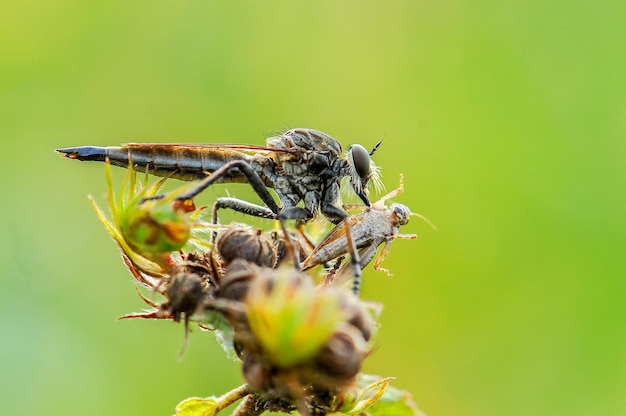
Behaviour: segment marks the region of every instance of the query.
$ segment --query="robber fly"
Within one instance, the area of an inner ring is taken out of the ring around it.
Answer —
[[[235,198],[218,198],[213,207],[213,223],[217,223],[217,211],[223,207],[254,216],[279,220],[285,234],[289,239],[284,222],[291,219],[301,224],[313,218],[320,212],[334,224],[345,222],[349,251],[353,257],[359,257],[352,243],[346,212],[338,207],[340,196],[340,179],[349,178],[350,186],[367,207],[371,205],[367,193],[368,182],[379,185],[379,170],[370,158],[381,143],[379,141],[369,153],[363,146],[356,144],[349,147],[343,158],[340,143],[331,136],[313,129],[295,128],[266,140],[267,147],[248,145],[191,144],[130,144],[119,147],[101,147],[87,146],[56,149],[68,158],[85,161],[109,161],[114,165],[126,167],[131,160],[136,170],[191,181],[200,181],[193,189],[176,197],[179,201],[190,200],[214,183],[249,183],[266,206],[262,206]],[[276,202],[267,188],[272,188],[278,197],[281,207]],[[355,281],[360,279],[360,271],[354,268]],[[302,208],[296,205],[303,200]]]
[[[413,213],[405,205],[394,203],[389,207],[385,206],[386,201],[404,192],[403,177],[401,175],[399,187],[381,198],[369,207],[362,207],[365,211],[349,218],[346,223],[341,223],[335,226],[324,239],[320,242],[309,256],[302,262],[301,267],[305,270],[338,259],[350,253],[346,232],[346,225],[350,228],[353,242],[358,251],[359,258],[352,258],[353,269],[355,262],[359,269],[362,269],[373,260],[380,244],[385,244],[382,250],[374,262],[374,268],[391,275],[389,271],[380,266],[389,251],[391,243],[394,239],[400,238],[407,239],[414,239],[418,236],[414,234],[402,234],[398,232],[400,227],[407,224],[410,216],[418,216],[434,227],[427,219],[419,214]],[[339,271],[340,279],[347,274],[345,267]],[[331,272],[329,281],[335,277]],[[358,292],[359,288],[354,288],[354,292]],[[359,283],[355,279],[354,284]]]
[[[319,211],[331,221],[336,224],[345,218],[345,212],[338,207],[340,179],[348,176],[352,188],[366,206],[371,205],[366,192],[369,181],[379,183],[378,168],[370,159],[380,142],[369,153],[363,146],[356,144],[349,147],[343,158],[340,142],[319,130],[297,128],[267,139],[267,146],[210,144],[129,144],[119,147],[102,147],[86,146],[56,149],[68,158],[84,161],[104,161],[108,158],[113,165],[127,167],[130,159],[138,171],[148,170],[151,174],[176,178],[188,181],[200,181],[197,187],[183,196],[190,200],[213,183],[249,183],[267,206],[263,207],[232,198],[222,198],[217,208],[227,208],[262,217],[291,219],[305,221],[314,218]],[[274,189],[282,206],[277,205],[267,188]],[[304,207],[296,207],[300,201],[304,201]]]

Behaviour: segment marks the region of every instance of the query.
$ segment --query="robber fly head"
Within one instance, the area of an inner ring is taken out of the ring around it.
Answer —
[[[382,187],[380,177],[380,168],[370,159],[382,141],[382,140],[376,144],[372,150],[368,152],[364,147],[358,144],[352,145],[347,149],[346,160],[349,172],[350,182],[352,188],[355,192],[367,206],[371,206],[367,193],[367,188],[368,184],[371,180],[377,190]]]

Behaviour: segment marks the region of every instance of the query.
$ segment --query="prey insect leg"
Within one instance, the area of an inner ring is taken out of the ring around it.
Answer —
[[[377,255],[373,265],[373,268],[378,271],[384,272],[388,276],[393,276],[393,274],[387,269],[380,266],[388,254],[390,250],[392,241],[397,238],[404,239],[416,239],[418,235],[414,234],[396,234],[386,237],[384,241],[385,244],[378,255]],[[369,247],[372,249],[371,257],[363,264],[368,264],[374,256],[376,252],[377,248],[380,243],[376,242],[376,243]]]
[[[383,272],[387,274],[387,276],[392,276],[392,274],[388,269],[380,267],[380,265],[384,260],[389,252],[391,246],[392,238],[388,238],[385,240],[385,244],[378,256],[377,256],[373,266],[375,270],[377,270]]]
[[[337,272],[340,268],[343,261],[345,257],[341,256],[335,260],[334,265],[330,269],[327,274],[322,283],[326,286],[332,284],[335,279],[335,276]]]
[[[398,188],[395,189],[380,198],[376,203],[377,204],[384,205],[384,203],[388,200],[397,196],[404,192],[404,174],[401,174],[400,177],[399,184]]]

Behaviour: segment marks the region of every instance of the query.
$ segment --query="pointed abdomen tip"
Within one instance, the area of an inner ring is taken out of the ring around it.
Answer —
[[[62,148],[56,149],[56,152],[61,154],[68,158],[73,159],[88,161],[89,160],[94,160],[101,161],[105,159],[106,155],[106,148],[102,147],[92,146],[81,146],[79,147],[74,147]]]

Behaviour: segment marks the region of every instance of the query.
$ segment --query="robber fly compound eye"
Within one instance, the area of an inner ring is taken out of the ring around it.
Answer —
[[[368,151],[361,145],[356,144],[351,147],[351,152],[353,164],[355,170],[359,177],[364,181],[368,179],[370,175],[370,156]]]

